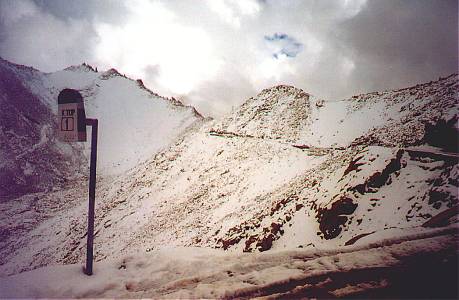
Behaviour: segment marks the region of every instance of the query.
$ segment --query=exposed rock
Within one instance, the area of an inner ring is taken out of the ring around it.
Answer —
[[[319,208],[318,212],[317,217],[319,223],[319,227],[325,238],[326,239],[331,239],[336,237],[340,234],[342,230],[342,226],[346,223],[348,219],[347,215],[352,214],[356,209],[358,205],[354,203],[352,199],[345,196],[342,196],[340,199],[334,202],[329,209],[325,208]]]

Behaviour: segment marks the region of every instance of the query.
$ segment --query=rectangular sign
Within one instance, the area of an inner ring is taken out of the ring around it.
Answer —
[[[86,128],[83,104],[81,103],[67,103],[63,104],[58,104],[58,135],[61,140],[67,142],[71,142],[86,141]]]

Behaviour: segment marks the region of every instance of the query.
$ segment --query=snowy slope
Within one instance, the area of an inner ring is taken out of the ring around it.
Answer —
[[[2,100],[5,108],[2,113],[9,116],[1,119],[2,134],[15,136],[25,141],[17,147],[16,152],[32,152],[19,158],[11,158],[9,154],[11,143],[6,143],[7,137],[2,140],[2,151],[4,174],[14,173],[16,183],[8,183],[13,186],[27,186],[28,192],[44,190],[38,184],[42,185],[49,181],[48,186],[55,185],[59,178],[67,179],[74,172],[86,168],[86,159],[89,154],[89,142],[70,145],[60,142],[56,139],[54,115],[57,111],[57,96],[62,89],[71,88],[79,90],[84,95],[87,117],[99,118],[98,170],[101,174],[109,175],[120,174],[148,158],[167,146],[190,125],[202,117],[191,107],[186,107],[177,101],[163,98],[147,89],[140,80],[135,81],[127,78],[113,69],[103,73],[97,72],[88,65],[75,66],[53,73],[45,74],[31,68],[12,64],[4,60],[0,60],[2,79],[4,83],[1,88]],[[28,123],[32,129],[33,138],[27,137],[27,133],[18,129]],[[53,170],[61,170],[62,174],[49,174],[47,181],[42,178]],[[24,115],[23,119],[8,121],[11,115]],[[6,161],[17,166],[13,167],[4,166]],[[86,148],[84,156],[80,155],[82,147]],[[17,79],[16,88],[11,82]],[[34,141],[34,146],[27,143]],[[2,175],[2,180],[8,175]],[[45,161],[40,157],[47,157]],[[69,166],[62,167],[63,163]],[[25,119],[28,115],[31,119]]]
[[[55,118],[51,109],[39,95],[35,94],[27,87],[26,83],[41,79],[41,73],[31,68],[11,64],[6,61],[0,59],[0,184],[0,202],[18,195],[34,192],[38,190],[44,191],[53,189],[73,178],[74,173],[81,171],[80,167],[81,161],[85,159],[78,148],[59,142],[56,138]]]
[[[168,145],[189,126],[201,117],[192,107],[186,107],[177,102],[163,98],[145,88],[142,82],[130,80],[113,69],[101,74],[93,71],[84,66],[80,66],[47,75],[46,80],[51,93],[50,98],[56,99],[58,92],[64,88],[74,88],[81,91],[85,99],[87,117],[99,119],[99,170],[105,174],[119,174],[137,165]]]
[[[356,138],[365,137],[368,133],[378,131],[378,135],[387,139],[386,144],[392,146],[418,143],[422,137],[424,126],[423,121],[443,119],[448,120],[458,114],[456,105],[458,85],[457,73],[435,81],[399,90],[378,92],[353,96],[349,99],[339,100],[323,100],[308,94],[301,90],[294,87],[282,85],[263,90],[260,94],[247,100],[243,105],[216,125],[214,130],[224,132],[229,132],[244,136],[251,136],[274,139],[281,139],[317,147],[345,147],[350,145]],[[407,130],[412,137],[395,133],[385,134],[382,130],[391,130]],[[396,138],[401,138],[401,140],[391,140]]]

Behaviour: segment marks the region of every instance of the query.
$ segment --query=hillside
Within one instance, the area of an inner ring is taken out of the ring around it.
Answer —
[[[432,82],[400,90],[371,93],[337,101],[325,101],[294,87],[278,86],[266,89],[224,118],[190,123],[171,143],[146,151],[144,160],[114,177],[100,182],[97,189],[95,256],[102,263],[139,253],[160,253],[161,249],[186,247],[190,253],[194,247],[220,249],[217,256],[230,251],[237,261],[246,252],[309,251],[320,257],[327,251],[347,252],[354,247],[363,247],[373,253],[374,242],[384,246],[384,240],[415,240],[427,232],[431,238],[444,240],[449,255],[453,250],[450,241],[456,239],[458,174],[457,125],[458,118],[457,95],[459,90],[458,75],[452,75]],[[85,182],[41,195],[38,203],[29,195],[22,197],[22,205],[2,205],[5,218],[1,225],[2,231],[8,233],[0,242],[0,273],[10,275],[52,264],[73,264],[83,262],[85,253],[86,209]],[[406,256],[408,261],[417,255],[423,246],[432,243],[420,237]],[[88,111],[108,122],[111,117],[100,112],[100,107],[87,103]],[[160,136],[168,121],[164,121],[160,125],[147,127],[152,136]],[[431,227],[448,226],[448,237],[438,237]],[[134,138],[125,146],[135,152],[144,142]],[[92,86],[85,99],[96,99],[101,91]],[[277,270],[280,278],[288,281],[292,273]],[[370,255],[367,266],[380,263],[385,262]],[[112,78],[109,71],[107,83],[97,76],[96,85],[105,86]],[[349,270],[357,268],[356,255],[351,259]],[[101,290],[83,295],[112,295]],[[172,295],[206,297],[210,294],[179,294]],[[125,151],[121,157],[131,159],[134,152]],[[59,199],[69,199],[69,204],[61,205]],[[115,75],[122,82],[124,77]]]
[[[89,143],[71,144],[62,143],[56,139],[56,129],[57,95],[64,88],[78,89],[84,95],[87,117],[99,118],[99,127],[98,172],[103,175],[114,175],[122,173],[138,164],[165,147],[189,126],[202,117],[191,107],[185,107],[179,102],[161,97],[147,89],[140,80],[134,81],[122,75],[113,69],[106,72],[98,72],[86,64],[75,66],[53,73],[46,74],[31,68],[13,64],[0,59],[0,91],[2,108],[0,122],[2,141],[1,150],[2,163],[0,171],[1,187],[0,197],[7,199],[21,194],[51,190],[86,175],[89,150]]]

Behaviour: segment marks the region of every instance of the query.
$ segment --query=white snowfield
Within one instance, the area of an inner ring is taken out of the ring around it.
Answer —
[[[132,80],[112,69],[105,72],[98,72],[88,65],[73,66],[61,71],[50,73],[45,73],[29,68],[12,64],[4,60],[0,60],[0,64],[11,73],[3,76],[16,76],[20,78],[24,86],[36,96],[55,114],[57,113],[57,99],[59,92],[65,88],[69,88],[79,90],[85,101],[86,117],[91,118],[97,118],[99,122],[98,161],[98,172],[102,175],[118,175],[126,171],[149,158],[156,153],[165,148],[191,125],[202,118],[194,108],[184,106],[179,102],[161,97],[144,87],[142,82]],[[39,147],[44,143],[54,143],[64,152],[70,152],[75,148],[81,152],[81,147],[85,147],[85,156],[89,157],[90,143],[76,143],[68,144],[60,142],[52,134],[35,146]],[[37,125],[44,128],[57,127],[55,123]],[[88,126],[88,141],[90,141],[90,130]]]
[[[53,74],[17,71],[26,86],[51,108],[61,88],[74,87],[83,92],[88,115],[100,119],[99,159],[101,168],[96,191],[95,275],[90,279],[80,273],[86,250],[87,180],[80,176],[59,189],[27,194],[11,201],[0,202],[0,297],[85,297],[250,298],[259,296],[330,297],[350,295],[400,297],[455,295],[448,278],[457,279],[457,272],[448,267],[457,263],[457,213],[459,172],[457,146],[450,142],[457,140],[457,96],[459,89],[457,74],[401,90],[370,93],[338,101],[324,101],[291,86],[279,86],[264,90],[227,116],[218,120],[203,119],[193,109],[162,98],[145,89],[141,83],[130,80],[113,70],[100,74],[85,66],[78,66]],[[432,294],[412,283],[425,281],[418,276],[426,274],[423,264],[439,271],[427,274],[436,289]],[[37,152],[46,143],[37,130]],[[33,176],[34,165],[30,162],[23,171]],[[405,269],[411,276],[401,277]],[[82,151],[77,145],[69,150]]]
[[[82,273],[82,264],[59,266],[51,266],[0,279],[0,298],[167,298],[171,299],[184,298],[245,298],[264,297],[311,298],[360,297],[369,298],[410,296],[411,298],[441,296],[451,290],[434,290],[445,288],[436,276],[440,275],[453,277],[457,261],[458,226],[451,226],[446,228],[429,230],[393,239],[383,239],[376,243],[325,250],[306,250],[237,254],[233,254],[222,251],[191,247],[156,250],[145,254],[134,254],[94,264],[94,275],[89,277]],[[417,256],[430,264],[423,265],[422,261],[413,261]],[[427,286],[419,285],[423,280]]]
[[[45,79],[51,92],[51,100],[57,99],[57,93],[64,88],[72,88],[81,90],[85,101],[87,118],[97,118],[99,122],[98,161],[98,171],[102,174],[120,174],[139,164],[167,146],[188,127],[199,118],[193,109],[177,105],[170,101],[153,94],[141,86],[135,81],[129,80],[113,70],[100,74],[83,67],[48,74]],[[85,143],[88,157],[90,143]],[[54,102],[53,108],[57,107]]]

